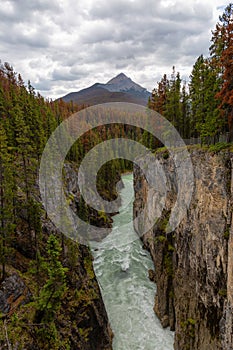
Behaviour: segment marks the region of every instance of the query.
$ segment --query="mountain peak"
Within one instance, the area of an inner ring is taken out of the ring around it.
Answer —
[[[121,73],[117,75],[117,77],[128,78],[122,71]]]
[[[115,77],[111,79],[111,80],[107,82],[107,85],[115,84],[117,82],[125,80],[131,80],[131,79],[127,77],[124,73],[121,73],[119,74]]]
[[[134,82],[128,77],[123,73],[119,73],[116,77],[113,78],[105,84],[105,88],[109,90],[109,91],[122,92],[134,91],[137,92],[144,92],[147,90]]]

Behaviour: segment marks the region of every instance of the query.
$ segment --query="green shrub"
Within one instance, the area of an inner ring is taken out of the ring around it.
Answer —
[[[209,147],[209,151],[212,152],[216,153],[220,151],[229,147],[231,145],[228,143],[224,142],[220,142],[218,143],[214,144],[216,145],[212,145]]]

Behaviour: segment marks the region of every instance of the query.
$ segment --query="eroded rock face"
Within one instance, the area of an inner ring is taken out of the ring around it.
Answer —
[[[29,302],[32,295],[29,289],[25,284],[23,280],[20,278],[18,274],[14,273],[13,274],[5,279],[1,285],[0,292],[0,311],[1,313],[11,315],[17,307],[21,305]]]
[[[194,172],[194,190],[190,206],[180,224],[173,232],[166,234],[165,229],[169,219],[170,213],[176,201],[177,195],[177,179],[173,160],[160,152],[157,157],[166,175],[166,185],[168,190],[165,206],[161,218],[156,226],[143,236],[143,242],[151,254],[155,267],[155,278],[157,285],[157,290],[154,309],[164,327],[169,327],[176,331],[174,349],[179,350],[204,350],[233,349],[233,245],[232,214],[232,170],[233,154],[229,152],[221,152],[217,154],[212,154],[206,151],[196,149],[191,151],[191,156]],[[135,168],[135,192],[134,217],[145,207],[146,212],[152,217],[158,200],[158,194],[151,192],[148,183],[138,168]],[[149,196],[154,196],[154,200],[148,202],[153,204],[146,204]],[[144,223],[139,223],[135,228],[140,234],[140,227]]]

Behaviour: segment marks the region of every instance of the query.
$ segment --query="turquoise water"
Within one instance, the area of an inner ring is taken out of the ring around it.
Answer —
[[[92,249],[94,257],[94,268],[100,285],[103,298],[114,335],[113,346],[113,350],[173,350],[174,334],[167,329],[163,329],[153,310],[156,285],[149,280],[148,275],[148,269],[153,269],[153,263],[148,252],[143,250],[141,241],[138,238],[133,228],[132,217],[133,195],[133,180],[132,175],[123,176],[124,187],[121,191],[122,203],[120,214],[115,216],[112,232],[101,242],[92,244]]]

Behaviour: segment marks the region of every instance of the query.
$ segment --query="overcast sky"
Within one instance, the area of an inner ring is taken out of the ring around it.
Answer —
[[[77,91],[98,82],[105,83],[118,73],[123,72],[137,82],[149,90],[153,89],[163,73],[170,73],[173,64],[183,77],[188,77],[196,58],[202,53],[207,55],[210,44],[211,32],[214,28],[219,16],[230,1],[222,0],[84,0],[1,0],[0,9],[0,57],[2,62],[8,61],[17,72],[21,73],[26,82],[29,78],[32,84],[43,96],[53,98],[59,97],[72,91]]]

